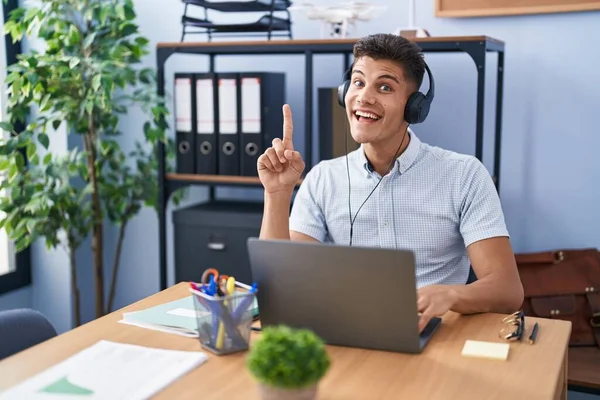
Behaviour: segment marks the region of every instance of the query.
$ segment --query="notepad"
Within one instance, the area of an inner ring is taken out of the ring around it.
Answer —
[[[196,309],[192,295],[180,299],[139,311],[123,313],[122,319],[118,322],[130,325],[179,335],[187,337],[198,337],[198,318],[207,318],[207,323],[210,317],[210,313]],[[258,306],[255,298],[253,306],[255,316],[258,312]]]
[[[209,312],[196,311],[193,296],[188,296],[183,298],[139,311],[129,312],[123,313],[122,320],[119,322],[144,328],[176,334],[181,336],[192,337],[197,337],[198,317],[210,317]]]
[[[505,360],[507,359],[510,347],[508,343],[501,343],[480,341],[470,340],[466,340],[462,352],[462,357],[470,357],[497,360]]]
[[[115,399],[142,400],[148,399],[190,371],[208,360],[207,354],[200,351],[189,351],[169,350],[102,340],[0,394],[0,400],[25,399],[32,400],[39,399],[70,400],[81,399],[92,400]]]

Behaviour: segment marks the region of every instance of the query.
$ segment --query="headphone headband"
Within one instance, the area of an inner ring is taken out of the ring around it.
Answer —
[[[430,84],[427,92],[425,97],[428,99],[429,103],[433,102],[435,87],[433,76],[431,71],[427,63],[425,62],[424,61],[424,65],[426,73],[427,73]]]
[[[428,64],[424,61],[424,65],[429,81],[429,89],[425,95],[418,90],[410,95],[406,103],[404,114],[404,119],[410,124],[422,123],[426,118],[429,112],[432,101],[433,102],[435,90],[434,78]],[[345,109],[345,97],[350,86],[351,68],[344,72],[344,81],[338,88],[338,103]]]

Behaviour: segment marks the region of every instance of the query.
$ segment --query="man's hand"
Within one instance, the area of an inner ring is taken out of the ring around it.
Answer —
[[[422,332],[432,317],[441,317],[453,307],[457,300],[457,296],[453,287],[444,285],[432,285],[420,288],[417,292],[417,304],[418,312],[422,314],[419,319],[419,332]]]
[[[283,115],[284,119],[283,130],[283,139],[275,138],[272,143],[272,147],[270,147],[258,158],[257,165],[258,175],[267,193],[274,193],[288,190],[291,192],[299,179],[305,167],[305,164],[299,152],[294,150],[292,138],[293,128],[291,109],[286,103],[283,107]]]

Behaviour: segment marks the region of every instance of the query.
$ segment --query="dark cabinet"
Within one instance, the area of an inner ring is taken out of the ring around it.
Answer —
[[[199,281],[203,272],[208,268],[217,268],[220,273],[233,276],[240,282],[251,284],[251,274],[246,243],[248,237],[259,237],[264,204],[260,202],[226,201],[215,200],[211,202],[203,203],[174,211],[173,216],[175,242],[175,282],[188,281]]]

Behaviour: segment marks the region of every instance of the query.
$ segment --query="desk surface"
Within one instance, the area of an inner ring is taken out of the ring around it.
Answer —
[[[422,354],[414,355],[329,346],[328,350],[332,359],[332,366],[320,387],[319,399],[378,399],[383,398],[438,399],[461,399],[470,398],[507,400],[511,398],[542,399],[553,399],[562,394],[565,375],[564,364],[571,324],[561,320],[535,319],[541,325],[535,346],[524,342],[512,343],[508,361],[479,360],[460,357],[465,339],[497,341],[502,316],[495,314],[464,316],[451,313],[443,317],[443,322],[438,331]],[[0,390],[4,390],[102,339],[161,348],[196,351],[201,350],[198,340],[118,323],[122,312],[142,309],[189,295],[187,285],[181,283],[163,291],[4,360],[0,362]],[[198,388],[211,386],[216,390],[202,391],[202,399],[259,399],[255,384],[245,367],[245,353],[218,357],[209,353],[208,361],[161,392],[157,399],[198,399]],[[535,318],[528,318],[527,323],[527,335]]]

